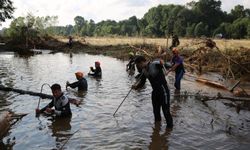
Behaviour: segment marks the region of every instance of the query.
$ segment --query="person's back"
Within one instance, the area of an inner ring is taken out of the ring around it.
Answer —
[[[156,61],[152,62],[151,61],[148,65],[147,73],[145,73],[146,76],[149,80],[154,91],[155,90],[163,87],[160,86],[163,86],[167,88],[168,88],[167,86],[167,82],[165,78],[165,76],[162,70],[162,66]]]
[[[87,91],[88,87],[87,80],[84,78],[81,79],[77,82],[79,82],[78,89],[79,90],[83,91]]]
[[[87,91],[88,87],[87,81],[84,77],[84,74],[81,72],[76,72],[75,75],[78,81],[77,81],[73,83],[69,83],[67,80],[66,87],[68,86],[72,88],[76,88],[77,86],[79,92],[80,91]]]

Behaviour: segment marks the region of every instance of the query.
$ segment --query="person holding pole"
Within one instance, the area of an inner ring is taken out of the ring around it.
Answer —
[[[177,48],[173,48],[172,50],[173,56],[171,61],[172,65],[172,67],[167,71],[166,75],[168,75],[169,72],[174,71],[175,71],[175,81],[174,85],[177,91],[179,91],[181,88],[181,80],[185,72],[184,66],[183,63],[183,59],[180,55],[179,57],[179,50]]]
[[[55,114],[56,116],[63,117],[70,117],[72,115],[70,107],[70,101],[68,97],[64,95],[64,94],[61,89],[61,86],[58,84],[53,84],[51,87],[52,93],[54,98],[53,99],[48,105],[43,108],[39,110],[39,108],[36,109],[36,114],[39,114],[45,112],[51,114]],[[52,107],[55,107],[55,109],[52,109]]]
[[[161,121],[161,118],[160,109],[162,109],[167,125],[168,129],[173,127],[173,121],[172,116],[170,112],[170,94],[166,79],[163,71],[164,67],[164,62],[163,60],[159,60],[151,62],[147,61],[144,56],[138,56],[135,60],[135,62],[136,66],[142,70],[142,74],[138,82],[132,86],[132,89],[136,89],[141,88],[145,83],[147,78],[149,80],[151,85],[153,89],[152,94],[152,100],[153,110],[155,122],[157,122]]]

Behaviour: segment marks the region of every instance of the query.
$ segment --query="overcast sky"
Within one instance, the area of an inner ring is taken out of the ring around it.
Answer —
[[[36,16],[59,16],[59,21],[58,25],[74,24],[74,17],[81,16],[88,20],[93,19],[96,23],[100,21],[109,19],[118,21],[123,20],[135,15],[137,18],[141,18],[147,12],[149,8],[156,6],[160,4],[179,4],[184,5],[189,2],[193,0],[12,0],[16,9],[14,13],[14,17],[25,16],[29,12],[33,13]],[[222,10],[229,12],[234,6],[238,4],[242,5],[246,8],[250,8],[250,0],[222,0]],[[0,28],[4,27],[8,27],[11,21],[10,19],[1,25]]]

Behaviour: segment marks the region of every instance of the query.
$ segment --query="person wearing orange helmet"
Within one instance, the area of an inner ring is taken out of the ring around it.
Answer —
[[[88,75],[95,77],[101,77],[102,75],[102,70],[100,66],[100,62],[98,61],[96,61],[95,64],[95,69],[92,67],[90,67],[90,71],[93,73],[88,73]]]
[[[183,57],[179,56],[179,51],[178,49],[174,47],[172,50],[173,56],[171,61],[172,65],[172,66],[168,71],[166,74],[167,74],[171,71],[175,71],[175,81],[174,85],[176,89],[176,90],[180,90],[181,88],[181,80],[185,72],[184,66],[183,63]]]
[[[69,83],[67,80],[66,85],[66,89],[69,85],[69,87],[74,88],[78,87],[78,91],[87,91],[88,87],[87,81],[84,77],[84,76],[83,72],[76,72],[75,74],[77,80],[79,80],[73,83]]]

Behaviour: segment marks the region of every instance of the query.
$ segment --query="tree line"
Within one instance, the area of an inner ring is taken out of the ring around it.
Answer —
[[[221,9],[221,0],[199,0],[190,2],[185,5],[176,5],[172,4],[166,5],[159,5],[148,10],[140,20],[135,15],[129,18],[121,21],[107,20],[96,23],[92,20],[87,20],[82,16],[75,16],[74,21],[75,25],[55,26],[57,20],[57,16],[36,17],[29,13],[26,17],[19,17],[13,20],[9,28],[5,30],[4,35],[7,36],[23,36],[26,34],[58,35],[69,36],[69,35],[82,36],[122,36],[165,37],[173,33],[181,37],[214,37],[220,34],[220,37],[227,38],[241,39],[250,37],[250,9],[246,9],[241,5],[237,5],[228,13]]]

